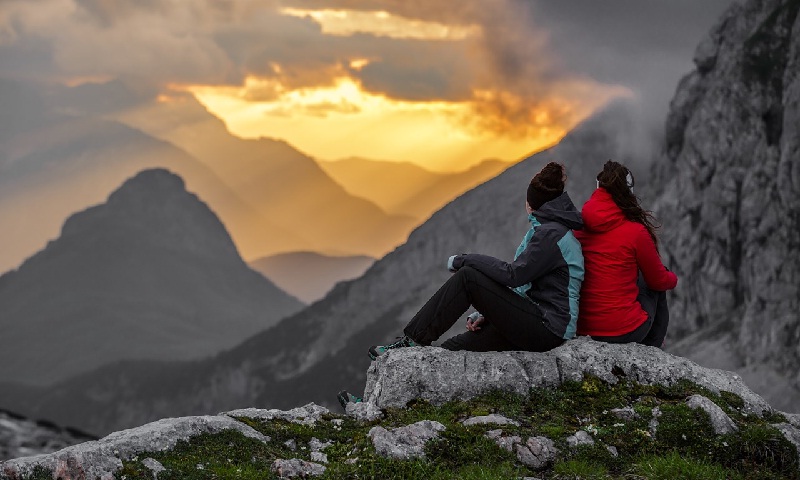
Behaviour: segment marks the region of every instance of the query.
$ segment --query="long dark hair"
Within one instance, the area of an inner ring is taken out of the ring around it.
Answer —
[[[629,169],[617,162],[610,160],[605,163],[603,170],[596,176],[600,187],[604,188],[609,194],[628,220],[642,224],[647,230],[658,251],[658,240],[655,232],[660,226],[651,211],[644,210],[639,203],[639,199],[633,194],[634,178]]]

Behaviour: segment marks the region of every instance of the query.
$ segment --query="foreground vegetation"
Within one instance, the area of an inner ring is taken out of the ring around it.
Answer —
[[[731,394],[716,395],[687,381],[671,387],[643,386],[623,382],[612,386],[590,376],[579,382],[567,383],[556,389],[533,389],[528,396],[497,392],[465,402],[452,402],[438,407],[422,402],[388,412],[384,420],[366,423],[332,413],[312,427],[278,420],[266,422],[239,419],[272,439],[266,444],[233,431],[195,437],[187,442],[181,442],[171,451],[145,453],[127,462],[116,477],[128,480],[153,478],[153,473],[142,463],[148,457],[158,461],[167,469],[158,474],[158,479],[261,479],[276,478],[270,467],[276,459],[298,458],[311,461],[311,438],[332,444],[324,450],[328,460],[322,479],[386,479],[390,478],[459,479],[509,479],[527,477],[562,479],[800,479],[797,449],[770,424],[785,421],[779,414],[761,418],[744,413],[742,400]],[[378,456],[366,432],[378,424],[386,428],[404,426],[420,420],[434,420],[446,425],[446,430],[426,445],[426,459],[394,460]],[[505,434],[523,437],[544,436],[554,440],[560,452],[555,462],[543,471],[534,471],[518,461],[515,454],[499,447],[483,433],[501,427]],[[722,408],[738,426],[738,433],[715,435],[707,414],[702,409],[692,410],[684,402],[691,394],[703,394]],[[460,422],[469,417],[497,413],[520,422],[520,426],[487,424],[465,427]],[[596,444],[570,447],[565,439],[581,429],[590,433]],[[630,406],[636,414],[632,420],[620,420],[611,410]],[[655,431],[651,423],[656,406],[660,414]],[[610,445],[616,449],[616,456],[609,449]]]

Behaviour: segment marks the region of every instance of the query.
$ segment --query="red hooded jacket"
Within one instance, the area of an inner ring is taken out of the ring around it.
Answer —
[[[638,293],[637,280],[639,270],[643,275],[646,283],[652,290],[661,291],[672,290],[677,284],[677,277],[664,266],[653,241],[644,225],[628,220],[607,191],[601,187],[596,190],[584,205],[581,213],[584,223],[584,229],[574,231],[574,235],[581,243],[585,266],[585,277],[581,288],[578,326],[577,335],[617,336],[631,332],[645,322],[647,315],[637,300]]]

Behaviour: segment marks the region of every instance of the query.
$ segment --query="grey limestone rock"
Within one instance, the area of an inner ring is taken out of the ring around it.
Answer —
[[[657,434],[659,423],[659,418],[661,417],[662,413],[659,407],[652,408],[652,415],[651,419],[649,423],[649,432],[652,437],[655,437]]]
[[[313,436],[309,444],[309,449],[313,452],[319,452],[324,450],[328,448],[333,445],[332,441],[323,442]]]
[[[378,426],[374,427],[367,433],[379,454],[388,458],[405,459],[424,457],[424,447],[429,440],[438,437],[439,432],[445,430],[445,426],[436,421],[425,420],[409,425],[390,430]]]
[[[313,462],[324,464],[328,463],[328,459],[326,454],[318,451],[313,451],[310,453],[310,457]]]
[[[606,448],[609,453],[615,458],[619,456],[618,449],[614,446],[607,446]]]
[[[709,399],[700,395],[693,395],[688,398],[686,402],[689,407],[693,409],[699,408],[703,410],[708,414],[714,430],[715,434],[720,435],[735,432],[738,428],[731,418],[717,405]]]
[[[513,436],[503,436],[503,432],[500,428],[495,430],[492,430],[485,433],[484,436],[494,441],[499,447],[504,449],[510,452],[513,451],[513,446],[522,442],[521,437],[515,435]]]
[[[530,437],[525,444],[516,444],[514,447],[518,460],[528,466],[537,470],[543,469],[552,464],[558,454],[558,450],[555,446],[553,441],[545,437],[538,436],[536,437]]]
[[[472,417],[465,420],[461,423],[465,426],[480,425],[485,424],[508,425],[512,425],[519,426],[520,424],[518,421],[510,419],[501,415],[493,414],[488,415]]]
[[[101,439],[69,447],[54,453],[15,459],[0,463],[0,475],[14,479],[29,476],[35,467],[40,466],[54,472],[54,478],[93,478],[110,479],[117,470],[122,467],[122,460],[126,460],[141,452],[150,451],[163,451],[172,448],[180,441],[205,433],[213,433],[230,429],[238,431],[248,437],[267,442],[268,438],[252,428],[226,416],[199,416],[163,419],[140,427],[113,433]]]
[[[788,423],[782,423],[773,425],[776,428],[782,433],[785,438],[795,446],[798,452],[798,455],[800,455],[800,428]]]
[[[586,336],[571,340],[549,352],[479,352],[449,351],[435,347],[416,347],[393,350],[380,357],[369,367],[364,403],[372,404],[379,409],[390,407],[403,407],[411,400],[422,399],[439,405],[454,399],[467,399],[495,389],[525,394],[533,387],[556,386],[566,380],[581,381],[585,374],[590,374],[614,385],[622,378],[646,385],[672,385],[681,380],[689,380],[714,392],[727,391],[740,396],[744,401],[744,411],[759,415],[772,410],[763,398],[751,391],[735,373],[702,367],[684,358],[672,355],[657,348],[634,344],[611,344],[593,341]]]
[[[615,408],[610,411],[615,417],[619,419],[627,422],[635,420],[638,416],[634,409],[631,407],[627,407],[623,408]]]
[[[800,428],[800,414],[789,414],[783,413],[784,417],[786,418],[788,423],[798,428]]]
[[[361,421],[368,422],[374,421],[383,418],[383,414],[380,408],[373,403],[367,402],[360,402],[358,403],[348,403],[346,409],[346,414],[355,418]]]
[[[331,412],[326,408],[313,403],[309,403],[304,406],[285,411],[274,409],[269,410],[252,408],[240,409],[221,413],[220,415],[226,415],[230,417],[242,417],[261,420],[264,421],[276,419],[284,420],[299,424],[313,426],[321,419],[323,415]]]
[[[271,466],[271,471],[276,474],[279,478],[296,478],[294,477],[306,478],[310,476],[318,476],[324,474],[326,467],[317,463],[305,461],[300,459],[276,459]]]
[[[166,469],[161,463],[154,459],[148,457],[141,462],[147,468],[153,473],[153,478],[157,479],[160,473],[166,470]]]
[[[571,447],[576,447],[582,445],[594,445],[595,441],[589,433],[583,430],[578,430],[575,434],[570,436],[566,438],[567,444]]]

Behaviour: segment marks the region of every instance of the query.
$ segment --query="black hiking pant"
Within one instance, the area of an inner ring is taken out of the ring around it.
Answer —
[[[552,332],[544,325],[540,308],[528,299],[524,298],[509,288],[496,282],[474,268],[464,267],[456,272],[425,304],[404,329],[404,334],[421,345],[429,345],[447,331],[472,305],[486,318],[477,332],[468,331],[444,341],[441,347],[451,350],[486,351],[508,351],[519,350],[544,352],[563,344],[564,340]]]
[[[647,320],[636,329],[626,334],[618,336],[591,336],[595,340],[611,343],[639,343],[650,346],[662,347],[665,339],[669,322],[669,313],[666,292],[651,290],[647,285],[641,272],[637,281],[639,292],[637,299],[648,316]]]

